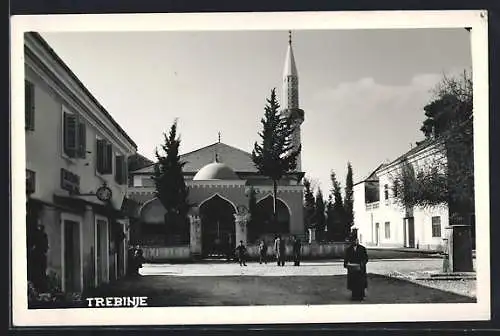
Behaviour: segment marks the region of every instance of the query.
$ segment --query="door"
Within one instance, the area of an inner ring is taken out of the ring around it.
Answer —
[[[64,244],[63,260],[64,270],[64,292],[79,292],[81,289],[81,267],[80,244],[80,236],[79,223],[71,220],[63,220]]]
[[[407,222],[408,224],[408,247],[413,248],[415,247],[415,234],[414,223],[414,219],[413,217],[409,217]]]
[[[96,273],[97,285],[108,281],[108,261],[109,257],[108,250],[108,237],[107,222],[104,220],[97,220],[96,225]]]

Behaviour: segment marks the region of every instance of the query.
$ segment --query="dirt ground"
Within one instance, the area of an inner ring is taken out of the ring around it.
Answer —
[[[122,296],[148,296],[148,306],[164,307],[169,306],[211,306],[230,305],[234,306],[247,305],[302,305],[325,304],[351,304],[350,293],[346,288],[346,275],[320,276],[285,276],[281,277],[243,276],[189,276],[177,277],[162,275],[122,279],[117,282],[102,287],[86,295],[87,297]],[[439,303],[476,302],[473,298],[418,285],[411,282],[375,274],[368,274],[369,287],[366,300],[360,304],[431,303]]]

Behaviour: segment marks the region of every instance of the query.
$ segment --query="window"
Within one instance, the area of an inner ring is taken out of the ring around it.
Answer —
[[[112,144],[107,141],[103,139],[96,139],[96,152],[97,158],[96,165],[96,169],[98,173],[103,175],[112,174],[112,161],[113,157]]]
[[[35,92],[33,84],[27,80],[25,80],[25,129],[27,130],[34,131],[35,123]]]
[[[390,222],[385,222],[385,239],[390,239]]]
[[[115,158],[115,180],[118,184],[123,185],[127,183],[128,174],[127,169],[127,161],[125,156],[121,155],[117,155]]]
[[[63,111],[63,147],[64,154],[71,158],[86,158],[86,127],[84,122],[80,120],[79,116],[75,114],[71,113],[67,111]]]
[[[389,189],[388,184],[385,184],[384,187],[384,199],[387,200],[389,199]]]
[[[432,237],[441,237],[441,220],[440,216],[436,216],[432,217]]]

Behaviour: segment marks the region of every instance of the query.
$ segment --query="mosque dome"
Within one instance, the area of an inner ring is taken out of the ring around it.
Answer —
[[[217,162],[213,162],[201,168],[196,174],[193,179],[198,181],[209,180],[239,180],[239,178],[235,172],[228,166],[226,164]]]

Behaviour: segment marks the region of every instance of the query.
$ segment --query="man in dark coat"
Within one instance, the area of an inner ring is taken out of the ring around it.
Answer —
[[[33,280],[34,284],[38,291],[43,292],[47,291],[47,279],[46,275],[47,263],[48,242],[48,238],[43,225],[39,225],[35,232],[31,255],[32,255],[32,259],[34,268],[33,273]]]
[[[294,266],[298,266],[300,265],[301,247],[301,241],[295,236],[293,236],[293,252]]]
[[[359,241],[356,236],[350,246],[346,249],[344,263],[344,267],[348,270],[347,279],[347,287],[352,293],[352,300],[357,301],[362,301],[365,296],[365,290],[367,287],[367,282],[366,265],[368,261],[368,255],[365,247],[359,244]]]
[[[236,251],[236,252],[240,266],[247,266],[246,263],[246,248],[242,240],[240,240],[240,244],[237,246]]]
[[[267,263],[267,245],[264,239],[262,239],[259,245],[259,257],[260,255],[259,262],[261,265],[263,261],[266,265]]]

